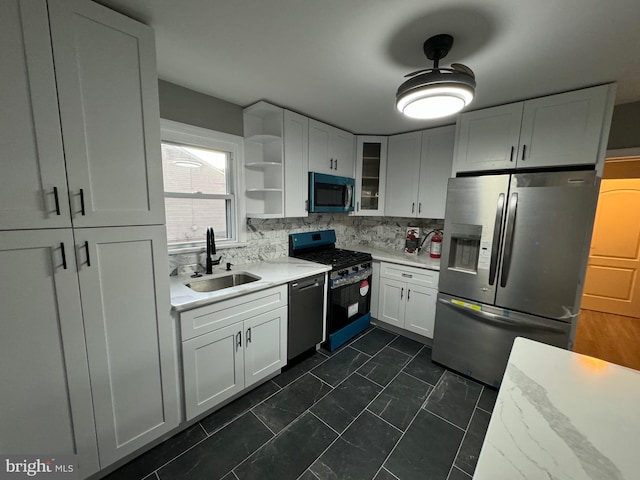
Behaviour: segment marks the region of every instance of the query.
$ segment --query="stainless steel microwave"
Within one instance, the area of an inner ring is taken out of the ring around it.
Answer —
[[[355,180],[351,178],[331,175],[314,172],[309,172],[309,212],[314,213],[349,212],[354,210],[354,198]]]

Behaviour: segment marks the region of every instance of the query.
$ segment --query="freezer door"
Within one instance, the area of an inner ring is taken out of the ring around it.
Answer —
[[[496,305],[554,319],[570,319],[578,310],[597,199],[599,184],[594,171],[516,174],[512,177],[506,214],[507,218],[500,267]]]
[[[514,339],[518,337],[524,337],[563,348],[568,348],[571,324],[559,321],[542,318],[471,302],[439,293],[437,303],[432,355],[433,360],[459,372],[492,386],[498,387],[502,380]]]
[[[510,175],[491,175],[489,176],[455,178],[449,179],[447,195],[439,290],[446,293],[486,303],[494,303],[497,281],[497,269],[499,261],[499,253]]]

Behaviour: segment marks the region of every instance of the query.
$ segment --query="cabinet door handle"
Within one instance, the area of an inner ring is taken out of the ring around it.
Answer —
[[[330,161],[330,169],[333,169],[333,158],[331,158]]]
[[[408,289],[407,300],[408,302],[410,299],[410,289]]]
[[[90,257],[89,246],[89,242],[85,240],[84,245],[86,253],[86,263],[89,268],[91,266]]]
[[[248,348],[248,344],[251,343],[251,328],[248,328],[246,334],[246,345]]]
[[[243,346],[242,345],[241,340],[241,332],[239,331],[236,335],[236,352],[238,351],[239,347]]]
[[[401,288],[401,298],[400,296],[401,300],[403,298],[404,288]]]
[[[65,246],[63,242],[61,242],[60,245],[61,252],[62,262],[63,269],[67,270],[67,263],[66,259]]]
[[[524,162],[525,158],[526,145],[523,145],[522,155],[522,159]]]
[[[337,170],[338,168],[338,160],[337,157],[334,161],[335,168],[333,169]]]
[[[84,217],[85,215],[85,204],[84,195],[84,191],[81,187],[79,195],[80,193],[81,209],[81,213]]]
[[[60,216],[61,214],[59,200],[58,192],[58,188],[57,187],[53,187],[53,192],[54,196],[55,204],[56,215]]]
[[[402,273],[401,276],[407,278],[412,278],[412,274]]]
[[[510,157],[510,162],[513,162],[514,146],[511,146]]]
[[[418,213],[421,213],[421,207],[422,203],[420,201],[419,204]]]
[[[414,213],[415,209],[415,202],[413,202],[412,205],[411,213]]]
[[[358,202],[360,201],[356,202],[356,211],[359,211],[360,209],[360,202]]]

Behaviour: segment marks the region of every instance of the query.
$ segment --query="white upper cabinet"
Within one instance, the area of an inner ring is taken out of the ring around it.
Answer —
[[[561,165],[595,164],[598,158],[607,101],[608,85],[535,99],[525,102],[520,138],[520,144],[517,167],[551,167]]]
[[[454,150],[455,125],[427,130],[422,132],[422,141],[419,184],[418,193],[418,209],[417,216],[423,218],[444,218],[448,180],[451,174]]]
[[[388,140],[388,151],[385,204],[385,216],[415,217],[417,210],[417,196],[419,181],[420,158],[422,135],[420,131],[391,136]]]
[[[160,138],[157,75],[155,57],[154,33],[149,27],[95,3],[82,0],[48,3],[61,122],[73,223],[77,227],[164,224],[163,184],[160,157]]]
[[[356,184],[356,203],[354,215],[359,216],[383,216],[384,212],[387,154],[387,137],[365,136],[357,136],[356,141],[356,170],[355,174]]]
[[[523,102],[461,114],[458,118],[458,134],[456,153],[456,168],[457,172],[505,169],[515,167],[523,108]]]
[[[4,73],[0,78],[0,101],[2,108],[0,115],[0,148],[3,157],[0,166],[0,176],[2,183],[0,190],[0,229],[16,229],[62,227],[71,225],[68,201],[66,176],[60,126],[46,2],[42,0],[3,0],[0,4],[0,58]]]
[[[309,171],[347,177],[354,177],[354,146],[355,138],[353,134],[315,120],[309,118]]]
[[[593,165],[599,160],[602,142],[606,142],[605,128],[607,112],[611,113],[610,99],[613,95],[613,85],[604,85],[462,114],[458,117],[455,162],[455,172],[580,165]]]
[[[285,217],[308,217],[308,199],[309,145],[308,141],[309,135],[309,118],[285,109],[284,114],[284,179]]]
[[[385,203],[385,215],[392,216],[427,218],[444,218],[444,208],[446,200],[447,181],[450,176],[453,157],[455,130],[454,125],[389,137]]]

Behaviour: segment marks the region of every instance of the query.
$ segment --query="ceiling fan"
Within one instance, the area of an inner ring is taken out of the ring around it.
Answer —
[[[448,68],[439,66],[440,60],[446,56],[451,48],[454,40],[452,36],[447,34],[440,34],[431,37],[424,42],[423,49],[427,58],[433,61],[433,67],[412,72],[406,75],[409,79],[400,86],[396,94],[396,105],[398,110],[408,117],[422,119],[430,119],[444,117],[458,112],[472,101],[474,97],[476,84],[474,72],[467,66],[459,63],[454,63]]]

